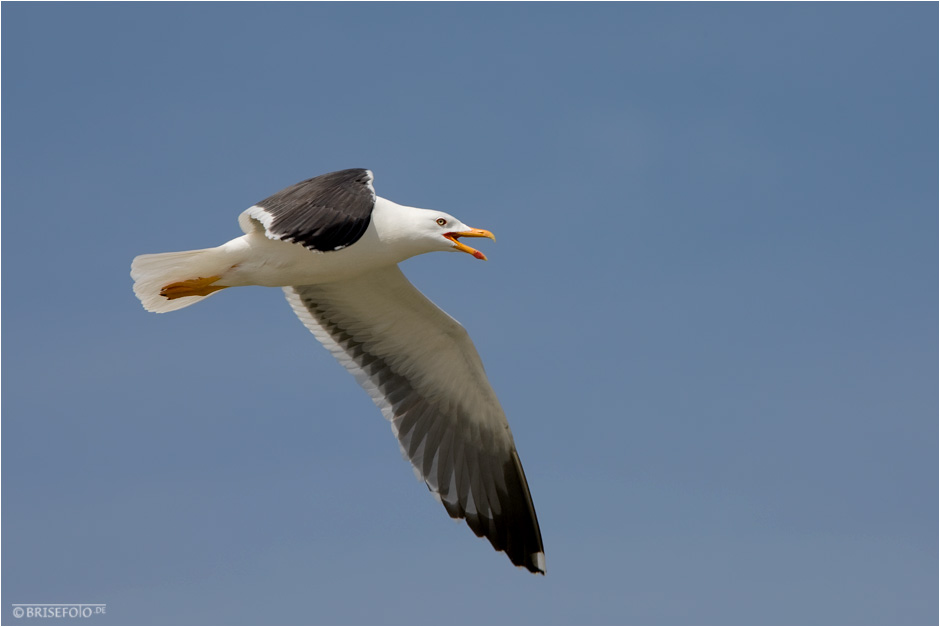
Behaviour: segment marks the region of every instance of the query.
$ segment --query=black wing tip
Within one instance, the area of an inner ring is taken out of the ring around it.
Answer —
[[[544,551],[539,543],[539,551],[526,554],[522,554],[511,546],[497,546],[488,528],[491,519],[484,519],[472,514],[462,512],[458,507],[450,504],[446,501],[442,501],[449,516],[456,521],[464,520],[477,537],[488,538],[496,551],[505,553],[514,566],[525,569],[532,573],[545,576],[547,572]]]
[[[494,543],[494,548],[500,552],[505,552],[507,556],[514,565],[520,568],[524,568],[534,574],[545,575],[547,572],[544,551],[540,540],[536,550],[532,551],[523,543],[524,548],[520,550],[520,546],[510,543],[503,547],[497,547]]]
[[[509,490],[516,497],[512,514],[517,523],[519,533],[510,536],[506,549],[507,554],[516,566],[523,566],[533,573],[546,575],[544,549],[539,525],[534,505],[522,465],[515,447],[512,447],[510,459],[504,467],[504,476],[508,486],[516,485]]]
[[[526,569],[533,574],[547,575],[544,550],[539,525],[525,476],[517,453],[513,447],[510,459],[504,467],[504,475],[507,481],[507,485],[516,488],[500,495],[507,499],[502,503],[509,506],[499,515],[482,515],[478,512],[467,511],[461,504],[447,501],[437,495],[448,515],[455,520],[463,519],[477,537],[485,537],[497,552],[503,552],[515,566]],[[429,490],[437,496],[436,490],[426,483]]]
[[[525,564],[516,566],[522,566],[529,570],[530,572],[544,576],[548,573],[546,568],[544,552],[540,551],[530,554],[527,558]]]
[[[492,532],[490,525],[496,524],[497,529],[506,523],[501,522],[452,509],[444,502],[448,514],[456,520],[464,520],[477,537],[488,539],[495,550],[504,553],[514,566],[525,569],[534,574],[546,575],[547,573],[544,551],[539,537],[537,551],[525,553],[525,549],[520,550],[518,546],[512,543],[500,544],[501,538]],[[535,524],[537,529],[537,520]]]

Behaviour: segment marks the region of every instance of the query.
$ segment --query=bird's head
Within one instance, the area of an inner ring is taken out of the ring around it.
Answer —
[[[401,260],[417,255],[431,252],[450,251],[465,252],[478,259],[486,260],[486,255],[461,242],[460,238],[483,237],[496,240],[493,234],[487,230],[471,228],[452,215],[439,211],[399,205],[378,197],[373,217],[376,231],[382,241],[389,245],[392,252]]]
[[[433,250],[465,252],[478,259],[486,260],[486,256],[481,252],[459,241],[460,238],[484,237],[495,240],[494,235],[489,231],[469,227],[453,216],[441,212],[425,210],[420,217],[420,224],[419,228],[424,240],[431,245]]]

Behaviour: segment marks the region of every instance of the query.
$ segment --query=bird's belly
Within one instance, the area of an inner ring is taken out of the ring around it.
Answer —
[[[314,284],[348,278],[386,264],[362,248],[357,249],[356,244],[342,250],[326,252],[315,252],[307,249],[302,245],[270,239],[262,235],[251,234],[233,240],[222,246],[229,253],[233,262],[217,284],[231,286],[254,285],[274,287]]]

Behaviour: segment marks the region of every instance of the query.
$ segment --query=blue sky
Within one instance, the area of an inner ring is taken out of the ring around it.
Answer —
[[[9,623],[11,603],[105,603],[112,624],[323,623],[934,624],[938,621],[937,460],[938,5],[934,4],[3,4],[3,279],[2,615]],[[539,515],[549,571],[543,579],[516,568],[446,513],[414,478],[386,424],[367,396],[294,317],[278,289],[232,289],[190,309],[161,316],[145,313],[131,293],[129,262],[137,254],[213,246],[238,235],[237,214],[258,200],[303,178],[347,167],[371,167],[379,194],[405,204],[441,209],[499,237],[483,244],[488,263],[457,255],[423,256],[403,264],[414,284],[469,328],[510,420]]]

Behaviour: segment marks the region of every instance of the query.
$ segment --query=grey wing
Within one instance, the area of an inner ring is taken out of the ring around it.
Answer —
[[[477,352],[463,327],[421,294],[394,265],[388,269],[358,279],[330,284],[284,287],[287,298],[299,318],[365,388],[390,422],[406,458],[453,518],[464,518],[477,536],[486,536],[497,551],[505,551],[512,562],[533,572],[545,573],[544,551],[534,506],[505,415],[486,377]]]
[[[349,169],[326,174],[306,180],[284,189],[252,206],[240,216],[239,222],[246,233],[262,227],[269,238],[298,243],[313,251],[324,252],[342,249],[358,241],[369,226],[375,201],[372,172],[365,169]]]

